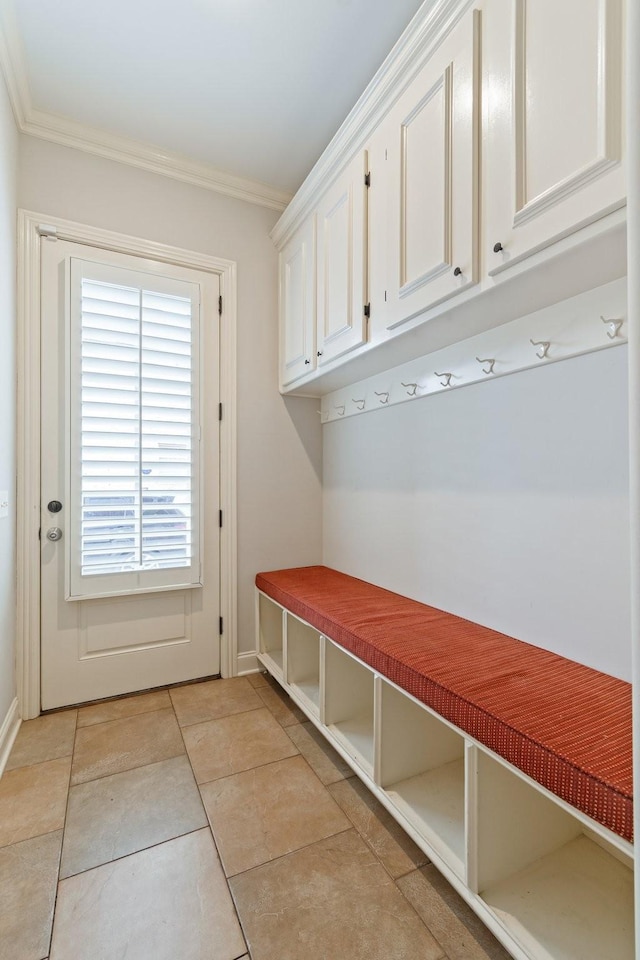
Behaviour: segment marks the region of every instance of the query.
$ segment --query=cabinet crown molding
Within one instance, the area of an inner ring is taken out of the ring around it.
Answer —
[[[278,249],[286,242],[329,185],[341,171],[356,151],[364,146],[366,140],[430,56],[462,16],[473,4],[474,0],[425,0],[321,156],[272,230],[271,236]]]

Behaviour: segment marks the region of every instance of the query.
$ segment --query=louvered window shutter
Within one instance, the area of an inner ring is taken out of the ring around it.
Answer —
[[[69,600],[192,586],[200,584],[199,525],[199,294],[198,285],[74,259],[71,266],[70,383],[69,395],[71,535],[68,542]]]

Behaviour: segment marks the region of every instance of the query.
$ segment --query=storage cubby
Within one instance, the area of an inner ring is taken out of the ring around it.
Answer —
[[[465,744],[463,736],[411,697],[383,679],[379,678],[378,764],[376,779],[395,808],[461,878],[465,878]]]
[[[286,619],[287,653],[287,680],[290,685],[306,703],[309,709],[315,716],[319,716],[320,684],[320,634],[313,627],[287,612]]]
[[[369,776],[373,776],[374,732],[374,674],[371,670],[330,641],[325,640],[325,668],[324,672],[323,721],[335,739],[347,753]]]
[[[258,631],[259,635],[258,658],[267,669],[280,680],[284,680],[284,658],[283,654],[284,642],[284,609],[262,593],[258,593]]]
[[[476,835],[477,893],[496,919],[529,956],[557,960],[634,960],[633,888],[632,857],[624,842],[586,826],[580,817],[574,815],[526,779],[482,750],[477,751],[477,810]]]

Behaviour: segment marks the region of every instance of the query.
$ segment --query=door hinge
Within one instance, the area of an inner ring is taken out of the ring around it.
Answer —
[[[371,184],[371,174],[372,173],[368,172],[365,175],[364,182],[366,187],[369,188]]]
[[[221,402],[219,404],[219,421],[222,421],[223,417],[223,406]]]
[[[38,533],[38,538],[40,542],[41,540],[41,528],[39,528]]]
[[[223,618],[221,615],[219,618],[219,634],[222,635],[223,633]]]
[[[370,318],[371,308],[370,303],[368,303],[364,305],[364,317],[368,319]]]
[[[223,524],[223,511],[221,510],[219,510],[219,527],[222,528]]]
[[[218,311],[220,316],[222,315],[223,305],[223,299],[221,294],[218,299]]]

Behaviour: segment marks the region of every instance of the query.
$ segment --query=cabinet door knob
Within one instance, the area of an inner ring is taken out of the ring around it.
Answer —
[[[323,352],[321,351],[317,351],[317,356],[320,357],[322,356]]]
[[[494,253],[498,253],[502,251],[504,249],[502,244],[500,242],[496,242],[498,243],[494,244],[493,251]]]
[[[311,361],[308,358],[304,360],[305,365],[309,365]]]
[[[454,269],[453,273],[455,277],[462,275],[462,269],[458,266]]]

